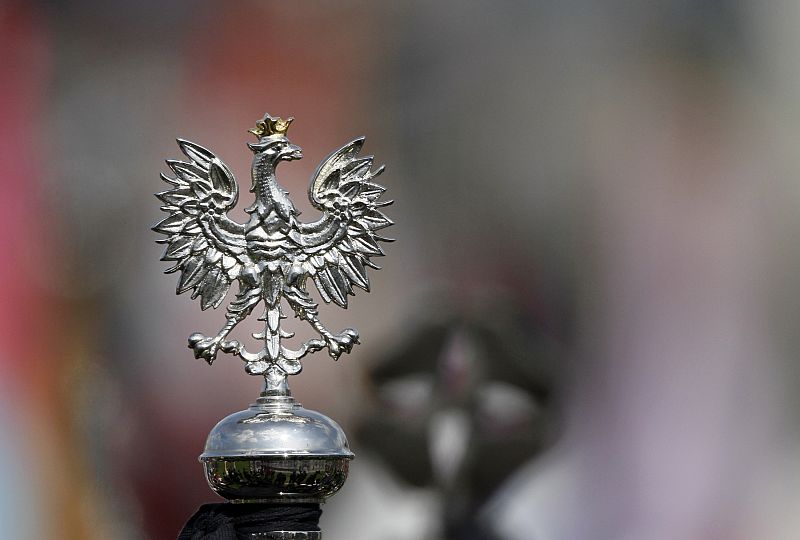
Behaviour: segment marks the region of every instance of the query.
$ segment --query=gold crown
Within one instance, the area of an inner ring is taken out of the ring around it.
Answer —
[[[248,130],[251,133],[260,138],[273,135],[285,135],[290,125],[294,118],[290,117],[286,120],[279,118],[273,118],[267,113],[262,120],[257,121],[255,128]]]

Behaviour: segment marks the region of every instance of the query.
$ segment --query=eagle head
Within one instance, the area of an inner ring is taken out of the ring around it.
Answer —
[[[269,136],[262,136],[258,143],[246,143],[253,153],[269,162],[275,166],[281,161],[289,161],[303,158],[301,147],[291,143],[287,137],[283,135],[271,135]]]
[[[256,122],[256,127],[248,131],[260,139],[258,143],[248,143],[248,147],[258,156],[268,161],[275,166],[281,161],[286,160],[302,159],[302,151],[299,147],[290,143],[286,135],[290,125],[294,119],[290,117],[285,120],[279,117],[273,117],[267,112],[262,119]]]

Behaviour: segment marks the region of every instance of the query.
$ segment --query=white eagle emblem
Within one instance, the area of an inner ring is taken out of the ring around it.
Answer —
[[[238,202],[238,185],[229,168],[209,150],[180,138],[177,143],[189,161],[167,160],[175,176],[160,175],[171,187],[157,194],[169,216],[152,228],[166,237],[157,241],[167,245],[162,260],[176,263],[165,272],[180,272],[177,294],[191,290],[193,298],[199,297],[202,309],[220,306],[234,281],[238,281],[240,291],[226,309],[227,323],[213,338],[196,332],[188,338],[195,355],[211,364],[219,351],[240,356],[245,362],[247,373],[264,376],[274,384],[302,371],[300,359],[308,353],[326,348],[333,359],[350,352],[359,339],[357,331],[349,327],[338,333],[330,333],[318,319],[318,306],[306,289],[310,277],[323,300],[346,308],[354,286],[370,291],[366,267],[378,268],[369,258],[385,254],[378,243],[393,241],[376,233],[393,223],[378,209],[394,201],[380,199],[385,189],[374,181],[384,167],[372,171],[373,156],[358,157],[365,138],[357,138],[325,158],[313,175],[309,190],[310,203],[322,212],[322,217],[313,223],[302,223],[286,191],[277,184],[276,169],[280,162],[302,159],[302,151],[285,136],[292,118],[285,120],[265,115],[251,131],[259,141],[247,144],[254,153],[251,190],[255,195],[255,202],[245,210],[251,217],[245,225],[232,220],[227,214]],[[263,301],[264,332],[252,335],[266,344],[259,353],[250,353],[238,341],[227,341],[227,335]],[[309,339],[296,350],[285,347],[281,341],[294,335],[281,329],[283,299],[298,317],[309,322],[321,338]]]

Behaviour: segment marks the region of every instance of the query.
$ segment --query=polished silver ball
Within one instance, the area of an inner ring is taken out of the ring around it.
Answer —
[[[218,423],[209,433],[204,452],[200,457],[210,487],[221,496],[234,502],[322,502],[340,489],[346,480],[352,455],[344,432],[337,423],[323,414],[304,408],[290,396],[263,396],[247,409],[230,415]]]

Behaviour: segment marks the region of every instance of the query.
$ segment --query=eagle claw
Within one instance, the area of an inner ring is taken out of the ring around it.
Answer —
[[[213,338],[210,338],[201,333],[195,333],[190,335],[188,341],[189,342],[188,346],[193,350],[195,358],[200,359],[204,359],[210,366],[216,358],[218,350],[220,350],[220,345],[224,338],[217,336]]]
[[[357,331],[351,328],[347,328],[338,334],[326,337],[326,341],[329,353],[330,356],[336,360],[344,353],[350,353],[354,345],[359,343],[359,335]]]

